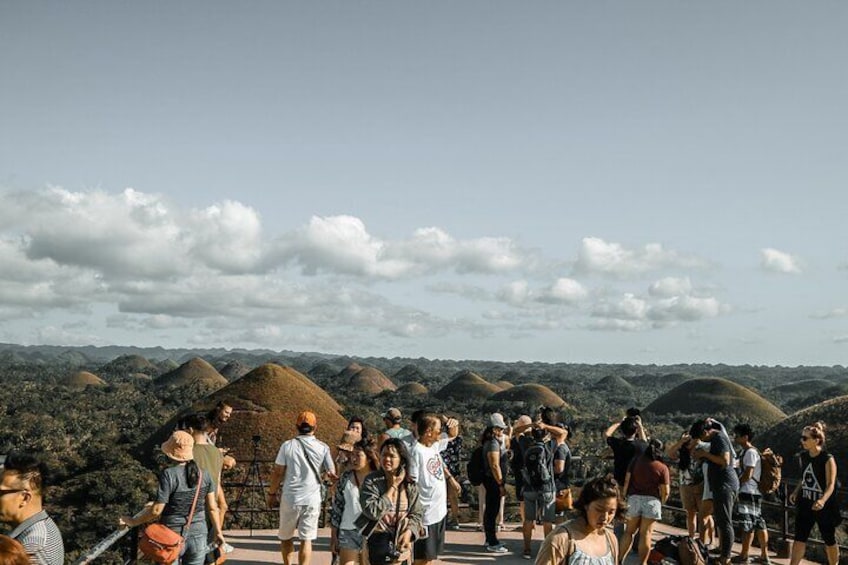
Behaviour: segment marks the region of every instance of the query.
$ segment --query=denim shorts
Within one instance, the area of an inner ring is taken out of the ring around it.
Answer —
[[[361,551],[364,545],[364,537],[357,529],[338,529],[338,543],[340,549],[345,549]]]
[[[660,501],[657,497],[644,495],[630,495],[627,500],[628,504],[627,518],[643,517],[659,521],[662,517],[662,505]]]

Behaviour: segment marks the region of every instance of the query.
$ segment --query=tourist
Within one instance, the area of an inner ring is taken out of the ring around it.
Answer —
[[[391,407],[381,415],[386,428],[380,435],[378,439],[378,446],[382,446],[385,441],[390,438],[395,438],[403,440],[406,444],[408,450],[414,445],[415,439],[414,434],[409,429],[403,428],[401,424],[403,420],[401,411],[395,407]]]
[[[201,470],[193,458],[194,438],[186,431],[178,430],[161,446],[161,450],[174,464],[164,469],[159,477],[159,485],[155,502],[145,507],[141,514],[136,517],[125,516],[119,519],[119,525],[131,528],[152,521],[157,520],[170,529],[179,534],[185,539],[185,547],[179,561],[181,565],[202,565],[205,561],[208,544],[208,535],[207,518],[212,525],[214,542],[222,547],[225,543],[217,507],[213,476]]]
[[[836,542],[835,531],[841,520],[840,512],[835,491],[837,475],[837,465],[834,456],[825,449],[826,429],[824,422],[817,422],[803,428],[800,438],[801,446],[804,450],[800,455],[801,480],[789,497],[789,502],[796,505],[794,542],[792,548],[790,565],[798,565],[804,557],[807,542],[813,525],[817,524],[825,546],[825,551],[829,565],[836,565],[839,561],[839,548]]]
[[[43,508],[43,499],[48,471],[46,464],[39,458],[30,454],[18,453],[9,453],[4,461],[0,475],[0,522],[5,523],[13,529],[7,534],[22,545],[34,565],[64,565],[64,548],[62,536],[54,521]]]
[[[632,544],[634,535],[639,531],[638,552],[641,565],[647,564],[652,542],[652,536],[655,522],[662,519],[662,506],[667,500],[670,490],[670,475],[668,467],[662,462],[663,446],[661,441],[652,438],[643,453],[632,461],[626,474],[623,490],[627,493],[628,506],[626,528],[621,540],[619,559],[623,561]]]
[[[768,545],[768,533],[766,523],[762,516],[761,496],[758,484],[762,475],[762,459],[758,450],[752,443],[754,435],[750,424],[741,423],[734,427],[734,440],[743,450],[740,459],[740,484],[736,510],[737,518],[742,534],[742,544],[740,554],[731,561],[738,563],[749,563],[749,552],[755,533],[761,550],[761,558],[760,563],[769,564]]]
[[[380,451],[381,469],[367,476],[360,490],[360,500],[362,512],[356,526],[367,535],[367,546],[369,563],[376,564],[410,559],[413,540],[419,536],[423,529],[423,510],[420,503],[418,487],[409,474],[410,460],[405,442],[399,438],[388,438],[382,445]]]
[[[17,540],[5,535],[0,534],[0,562],[4,565],[31,565],[30,558],[22,544]]]
[[[459,424],[457,424],[457,436],[447,444],[447,446],[441,454],[446,472],[446,479],[448,490],[448,496],[449,510],[446,528],[455,531],[460,529],[459,520],[459,503],[462,492],[461,473],[461,468],[463,440],[461,435],[459,435]],[[443,426],[446,427],[448,417],[442,416]]]
[[[739,483],[735,468],[735,454],[729,437],[723,425],[711,418],[704,421],[704,430],[700,439],[709,442],[709,450],[702,449],[696,449],[693,454],[697,458],[707,462],[707,480],[711,492],[713,513],[716,529],[719,535],[720,547],[719,565],[727,565],[730,561],[730,556],[734,541],[734,530],[732,520],[732,513],[738,489]]]
[[[708,449],[708,445],[698,439],[702,433],[703,421],[698,421],[690,427],[689,431],[683,433],[678,441],[667,446],[666,454],[669,459],[678,462],[680,499],[686,514],[686,520],[688,535],[694,539],[699,536],[703,543],[707,544],[707,531],[712,531],[712,519],[704,512],[705,464],[691,455],[696,448]]]
[[[366,441],[370,439],[370,437],[363,418],[359,416],[352,416],[348,421],[347,430],[358,434],[361,439]]]
[[[364,562],[362,555],[364,547],[364,538],[355,524],[362,511],[360,500],[360,488],[368,475],[379,468],[379,462],[371,441],[361,439],[354,444],[348,463],[348,468],[341,475],[337,485],[330,512],[331,536],[330,544],[332,553],[339,556],[339,565],[359,565]]]
[[[495,553],[507,553],[508,549],[497,538],[497,516],[506,493],[505,487],[506,457],[506,451],[503,443],[504,433],[507,427],[502,415],[498,413],[492,413],[481,438],[484,460],[484,472],[485,506],[483,518],[483,527],[485,534],[486,550]]]
[[[297,436],[283,443],[279,449],[269,483],[268,504],[271,509],[279,505],[279,529],[278,536],[284,565],[295,563],[294,540],[296,535],[301,542],[297,562],[301,565],[307,565],[311,562],[312,542],[317,538],[318,524],[323,503],[322,486],[324,475],[336,480],[335,469],[329,447],[314,436],[318,419],[313,412],[305,411],[299,414],[296,420]]]
[[[566,457],[555,455],[565,448],[564,444],[556,446],[556,440],[552,439],[548,430],[554,427],[537,420],[529,436],[524,436],[519,446],[521,451],[513,457],[520,457],[522,461],[520,467],[524,491],[525,513],[522,525],[523,541],[523,559],[532,559],[531,546],[532,535],[537,521],[542,523],[545,537],[552,531],[556,515],[556,496],[557,488],[556,477],[563,472]]]
[[[544,540],[535,561],[536,565],[616,565],[619,561],[617,540],[608,527],[613,521],[622,517],[626,510],[626,504],[622,499],[618,485],[614,478],[609,476],[592,479],[584,485],[574,507],[578,514],[575,519],[557,526]]]
[[[510,472],[514,478],[515,492],[516,498],[519,503],[519,518],[523,532],[523,524],[525,520],[524,487],[523,479],[521,470],[523,466],[522,446],[523,442],[529,441],[532,432],[533,422],[529,415],[520,415],[515,421],[511,436],[509,442],[509,450]]]

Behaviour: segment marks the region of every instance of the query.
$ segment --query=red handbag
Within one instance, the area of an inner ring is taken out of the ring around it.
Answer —
[[[138,548],[147,559],[160,564],[170,564],[176,562],[182,553],[185,545],[185,538],[161,523],[153,523],[146,526],[140,533],[138,544]],[[190,513],[183,529],[191,524],[195,511],[203,476],[201,471],[199,471],[197,486]]]

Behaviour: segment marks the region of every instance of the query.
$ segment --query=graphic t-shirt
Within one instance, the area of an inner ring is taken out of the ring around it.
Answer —
[[[424,510],[423,519],[423,525],[429,525],[434,524],[442,520],[447,515],[447,492],[445,474],[440,453],[446,448],[449,442],[447,439],[442,439],[428,447],[418,441],[412,451],[409,472],[411,477],[416,481],[419,491],[419,499]]]
[[[799,507],[810,511],[813,504],[821,498],[827,486],[827,478],[826,469],[827,463],[833,456],[823,449],[817,456],[811,457],[808,452],[802,452],[800,459],[802,472],[801,481],[801,495],[798,502]],[[836,495],[831,495],[820,512],[823,516],[827,516],[837,520],[840,512]]]

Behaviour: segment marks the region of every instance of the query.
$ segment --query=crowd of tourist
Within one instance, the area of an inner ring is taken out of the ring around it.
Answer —
[[[514,551],[499,539],[508,475],[512,475],[521,518],[521,556],[540,565],[615,565],[634,550],[641,565],[652,557],[653,532],[672,489],[670,464],[675,467],[689,537],[713,549],[716,564],[770,562],[767,527],[762,514],[764,467],[752,427],[742,423],[730,432],[716,419],[698,420],[668,445],[648,433],[637,409],[631,409],[623,419],[613,422],[604,432],[612,473],[587,480],[573,500],[569,474],[572,459],[568,428],[551,408],[518,417],[511,426],[499,412],[490,414],[465,470],[459,421],[451,416],[420,411],[411,414],[407,429],[400,409],[390,408],[382,414],[384,429],[370,433],[362,417],[351,418],[333,456],[331,447],[314,436],[320,422],[312,411],[301,412],[294,423],[295,435],[280,446],[267,488],[267,505],[280,513],[278,533],[283,564],[309,564],[325,501],[330,499],[330,547],[337,564],[435,563],[444,550],[446,531],[459,528],[459,498],[465,495],[462,474],[480,485],[480,520],[486,553],[503,554]],[[169,463],[161,472],[155,500],[137,515],[120,517],[119,527],[130,528],[156,520],[185,539],[179,564],[200,565],[234,549],[224,540],[223,527],[226,502],[221,482],[223,469],[235,463],[216,442],[233,409],[221,402],[210,414],[188,414],[160,448]],[[5,458],[0,476],[0,521],[12,529],[0,539],[0,563],[54,565],[65,563],[61,533],[42,505],[48,470],[33,454],[11,453]],[[801,563],[813,525],[818,526],[829,565],[840,561],[835,532],[842,519],[836,494],[837,460],[826,450],[826,425],[818,421],[801,429],[799,457],[801,480],[788,497],[796,509],[790,565]],[[545,536],[535,556],[531,547],[536,525],[541,525]],[[736,528],[741,534],[741,552],[732,556]],[[760,555],[752,557],[755,541]]]

